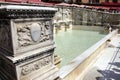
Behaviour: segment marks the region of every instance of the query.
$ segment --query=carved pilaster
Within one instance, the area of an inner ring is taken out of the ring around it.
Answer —
[[[7,53],[12,53],[13,49],[12,44],[11,29],[10,24],[10,20],[6,19],[2,20],[4,19],[0,20],[0,50],[3,50],[9,52]]]

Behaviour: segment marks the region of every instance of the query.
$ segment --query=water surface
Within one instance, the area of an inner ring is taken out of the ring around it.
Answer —
[[[93,31],[77,30],[72,30],[70,31],[62,32],[58,32],[58,33],[54,35],[56,45],[55,54],[58,54],[62,59],[62,63],[61,65],[63,66],[70,62],[72,60],[83,52],[91,46],[97,42],[105,36],[105,34],[101,34],[101,31]]]

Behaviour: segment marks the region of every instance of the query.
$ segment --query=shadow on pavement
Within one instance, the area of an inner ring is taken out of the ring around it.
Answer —
[[[114,63],[109,63],[110,66],[113,66],[107,70],[97,70],[101,75],[102,73],[102,77],[96,77],[96,80],[120,80],[120,62],[112,62]]]

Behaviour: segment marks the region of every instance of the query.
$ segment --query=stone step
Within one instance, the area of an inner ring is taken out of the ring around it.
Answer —
[[[57,78],[57,74],[58,68],[57,69],[54,65],[52,68],[43,74],[38,76],[39,77],[37,77],[31,80],[55,80],[53,79]]]

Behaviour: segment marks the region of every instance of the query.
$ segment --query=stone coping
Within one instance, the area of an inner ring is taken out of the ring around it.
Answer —
[[[46,47],[44,47],[39,49],[33,50],[30,52],[26,52],[25,54],[21,54],[21,55],[15,57],[7,56],[8,60],[9,59],[14,63],[26,60],[26,59],[30,59],[28,58],[33,56],[39,55],[44,52],[48,52],[47,51],[55,48],[55,45],[50,45]],[[29,57],[28,56],[29,54]]]
[[[47,7],[43,7],[31,6],[27,6],[15,5],[2,5],[0,8],[1,9],[6,9],[10,10],[8,9],[17,10],[44,10],[57,11],[57,8]]]
[[[109,34],[95,44],[84,52],[80,55],[74,59],[67,65],[61,68],[59,72],[58,71],[58,76],[63,79],[64,78],[68,75],[74,70],[81,64],[82,64],[83,61],[91,55],[101,46],[109,39],[111,39],[116,33],[117,35],[118,30],[115,30]]]
[[[55,13],[55,11],[56,13],[58,9],[57,8],[49,7],[34,6],[27,6],[23,5],[25,6],[19,5],[1,5],[0,8],[0,15],[1,13],[0,18],[3,19],[13,19],[28,18],[53,18],[53,17]]]

